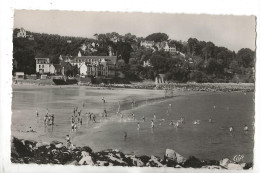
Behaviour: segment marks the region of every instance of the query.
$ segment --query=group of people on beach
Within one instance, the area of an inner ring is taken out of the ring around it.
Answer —
[[[73,110],[73,114],[71,118],[71,130],[72,132],[76,132],[79,127],[82,126],[83,121],[82,118],[81,114],[81,110],[78,109],[78,107],[74,107]]]
[[[50,125],[52,125],[50,126],[54,125],[54,114],[50,114],[48,109],[47,108],[47,112],[44,117],[44,125],[47,125],[45,126]],[[39,115],[38,111],[36,111],[36,115],[38,118]]]

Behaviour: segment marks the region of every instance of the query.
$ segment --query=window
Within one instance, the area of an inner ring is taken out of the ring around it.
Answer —
[[[41,68],[41,65],[39,65],[39,68]]]

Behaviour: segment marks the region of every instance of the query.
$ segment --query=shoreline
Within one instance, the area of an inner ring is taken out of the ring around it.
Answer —
[[[151,155],[150,157],[146,155],[138,156],[131,154],[126,154],[116,149],[108,149],[96,152],[87,146],[79,147],[72,146],[68,148],[61,142],[56,140],[49,143],[47,142],[39,142],[31,140],[18,139],[18,138],[12,136],[11,143],[11,162],[18,164],[29,164],[33,163],[40,164],[48,164],[71,165],[80,165],[103,166],[147,167],[161,167],[184,168],[192,168],[215,169],[240,170],[245,170],[253,168],[253,162],[247,163],[241,162],[241,160],[229,160],[228,158],[224,158],[221,160],[200,160],[193,156],[189,156],[188,158],[184,158],[182,155],[171,149],[167,149],[163,158]]]
[[[81,84],[69,85],[56,85],[46,80],[21,80],[17,82],[19,83],[18,84],[12,83],[12,87],[28,86],[47,87],[56,87],[65,88],[76,87],[95,88],[110,89],[112,90],[117,88],[134,89],[146,89],[163,90],[167,89],[169,90],[174,89],[178,89],[184,91],[193,91],[214,92],[220,91],[223,92],[232,92],[236,91],[247,92],[254,92],[255,90],[255,84],[253,83],[173,83],[157,84],[157,85],[153,82],[140,82],[129,84],[107,84],[109,85],[101,84],[93,84],[85,85]]]

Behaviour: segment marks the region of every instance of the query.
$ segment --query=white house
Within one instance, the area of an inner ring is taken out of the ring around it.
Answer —
[[[25,32],[24,28],[21,28],[19,32],[17,33],[17,37],[20,38],[26,38],[26,30]]]
[[[55,74],[56,72],[55,66],[52,64],[50,64],[49,69],[50,74]]]
[[[155,44],[154,41],[145,41],[147,40],[143,41],[140,43],[140,45],[145,47],[148,48],[152,48],[154,45]]]
[[[174,46],[175,47],[170,47],[166,41],[164,48],[163,47],[164,51],[172,53],[176,53],[176,47]]]
[[[50,73],[50,62],[49,58],[35,58],[36,62],[36,72],[42,74],[46,73]]]

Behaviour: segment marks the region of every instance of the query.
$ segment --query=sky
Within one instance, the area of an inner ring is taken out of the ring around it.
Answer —
[[[185,14],[147,13],[133,13],[97,12],[60,11],[27,10],[15,10],[14,17],[14,28],[19,28],[23,27],[26,30],[41,33],[56,34],[64,36],[76,36],[92,38],[95,33],[101,33],[116,32],[122,35],[129,33],[133,34],[139,37],[145,37],[152,33],[161,32],[166,33],[170,39],[186,41],[190,38],[196,38],[202,41],[211,41],[216,45],[226,47],[231,50],[236,52],[242,48],[249,48],[255,51],[255,39],[256,35],[255,28],[255,16],[249,16],[217,15],[207,15],[203,14],[199,15]]]

